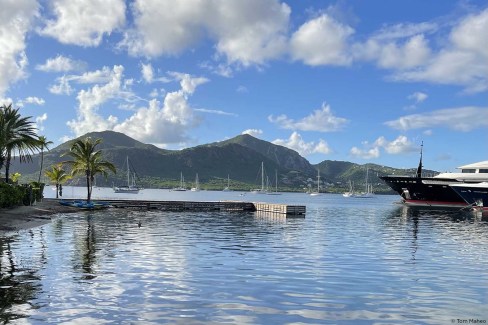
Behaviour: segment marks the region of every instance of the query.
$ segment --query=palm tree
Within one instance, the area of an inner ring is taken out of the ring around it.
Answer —
[[[44,148],[48,150],[49,152],[49,150],[48,146],[54,143],[51,141],[47,141],[46,137],[44,136],[39,136],[38,140],[38,144],[40,148],[41,152],[41,164],[39,173],[38,182],[39,184],[41,181],[41,177],[43,166],[43,152]]]
[[[101,150],[96,150],[96,146],[102,142],[100,138],[93,141],[90,136],[85,138],[77,140],[73,143],[69,151],[61,156],[69,155],[74,159],[72,160],[63,162],[71,167],[71,176],[81,175],[85,175],[86,179],[87,193],[87,203],[91,202],[91,197],[93,182],[96,174],[101,174],[107,177],[108,175],[108,171],[112,171],[115,175],[116,171],[115,165],[103,159]]]
[[[39,148],[39,144],[34,123],[30,121],[31,117],[23,117],[18,113],[19,109],[13,109],[11,103],[8,106],[4,105],[0,107],[0,168],[5,167],[5,178],[6,182],[9,182],[9,176],[10,162],[12,158],[12,154],[16,151],[20,161],[21,162],[32,161],[31,154],[32,153]]]
[[[67,173],[63,168],[62,164],[57,164],[53,166],[52,166],[51,170],[46,170],[45,174],[50,180],[50,181],[56,185],[56,198],[58,198],[59,190],[60,186],[66,182],[67,180],[71,179],[71,175],[67,174]]]

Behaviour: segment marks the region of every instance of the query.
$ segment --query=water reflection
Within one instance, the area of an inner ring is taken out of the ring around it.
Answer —
[[[77,240],[78,243],[76,253],[74,257],[73,264],[75,271],[82,271],[82,280],[91,280],[96,277],[94,269],[94,265],[96,261],[96,239],[97,237],[92,215],[91,212],[84,217],[86,221],[86,230],[81,232],[81,237]]]
[[[486,318],[485,306],[488,293],[488,274],[482,268],[488,256],[487,236],[488,223],[467,212],[416,209],[379,202],[344,200],[339,197],[324,197],[324,203],[310,202],[305,218],[287,218],[283,216],[257,213],[182,213],[151,211],[108,211],[60,216],[50,224],[6,238],[1,238],[1,260],[2,290],[11,290],[9,299],[2,302],[2,319],[5,323],[22,316],[43,323],[81,322],[140,323],[188,323],[211,324],[220,323],[259,324],[292,323],[423,323],[430,324],[449,323],[452,318],[473,317]]]
[[[17,243],[17,238],[13,237],[0,238],[0,321],[5,324],[29,315],[32,309],[40,308],[41,306],[33,302],[41,289],[41,279],[37,272],[46,262],[46,257],[43,236],[43,230],[29,231],[30,242],[26,243],[29,246],[34,246],[38,240],[41,244],[40,248],[41,255],[36,255],[25,258],[24,254],[11,247]]]

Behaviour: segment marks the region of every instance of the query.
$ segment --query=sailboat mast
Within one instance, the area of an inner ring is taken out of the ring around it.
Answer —
[[[264,191],[264,162],[262,162],[262,169],[261,167],[262,171],[262,185],[261,190]]]
[[[130,186],[130,175],[129,160],[128,155],[126,158],[127,162],[126,160],[127,164],[127,185]]]
[[[367,168],[365,183],[365,193],[368,193],[369,192],[369,188],[368,179],[369,168]]]
[[[320,193],[320,172],[318,169],[317,184],[317,193]]]
[[[275,170],[275,192],[279,192],[277,190],[277,170]]]

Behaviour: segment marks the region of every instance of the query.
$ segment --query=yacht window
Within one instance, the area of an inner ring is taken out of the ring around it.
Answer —
[[[474,169],[462,169],[462,173],[475,173],[476,170]]]
[[[479,169],[479,173],[488,173],[488,169]]]

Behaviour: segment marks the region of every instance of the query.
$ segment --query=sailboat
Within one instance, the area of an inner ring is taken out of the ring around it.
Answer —
[[[311,192],[310,195],[313,196],[318,196],[320,193],[320,172],[318,169],[317,184],[317,191],[315,192]]]
[[[251,193],[256,194],[266,194],[267,192],[267,191],[264,186],[264,177],[265,173],[264,168],[264,162],[262,162],[261,167],[261,188],[259,189],[253,189],[252,188]]]
[[[375,197],[375,194],[373,193],[372,184],[369,183],[369,167],[366,171],[365,187],[365,191],[359,194],[355,195],[355,197],[362,198],[371,198]]]
[[[142,191],[142,188],[137,186],[135,182],[136,175],[135,172],[131,174],[130,167],[129,159],[127,155],[126,165],[127,163],[127,185],[119,186],[113,188],[114,192],[117,193],[123,193],[138,194],[141,189]]]
[[[187,191],[187,190],[184,185],[184,178],[181,171],[180,174],[180,185],[177,187],[173,188],[173,191]]]
[[[228,174],[227,182],[227,186],[222,190],[225,192],[231,191],[230,188],[230,179]]]
[[[195,183],[195,187],[193,187],[192,186],[191,191],[196,192],[200,191],[199,182],[199,180],[198,173],[196,174]]]
[[[352,181],[350,179],[349,182],[349,191],[344,193],[343,194],[344,197],[352,197],[356,196],[354,190],[354,186]]]
[[[275,170],[275,191],[273,192],[269,192],[266,194],[271,195],[280,195],[282,194],[278,192],[277,187],[278,178],[277,175],[277,170]]]

